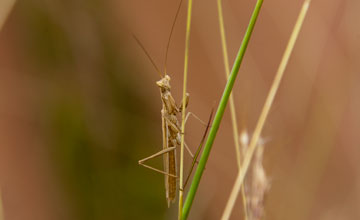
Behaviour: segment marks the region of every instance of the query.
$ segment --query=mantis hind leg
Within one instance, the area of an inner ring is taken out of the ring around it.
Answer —
[[[195,114],[191,112],[188,112],[185,118],[185,125],[190,116],[192,116],[199,121],[202,125],[207,126],[208,124],[203,121]]]
[[[138,161],[139,165],[141,165],[145,167],[155,171],[163,174],[169,176],[176,178],[178,177],[171,174],[164,171],[150,166],[143,163],[151,159],[158,157],[167,153],[175,150],[177,148],[175,147],[169,147],[171,148],[164,149],[150,156],[145,158]]]

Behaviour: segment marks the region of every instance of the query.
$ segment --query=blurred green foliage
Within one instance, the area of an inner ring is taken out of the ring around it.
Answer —
[[[126,55],[126,50],[119,50],[121,43],[115,20],[108,11],[104,2],[99,0],[83,1],[59,1],[45,2],[33,0],[22,1],[16,6],[19,29],[18,41],[26,58],[29,74],[39,80],[43,95],[42,117],[46,123],[50,149],[60,182],[61,191],[66,193],[66,198],[74,219],[162,219],[166,210],[162,177],[137,165],[137,161],[151,152],[156,145],[154,139],[149,131],[151,118],[160,116],[147,113],[148,106],[141,95],[137,91],[137,81],[131,77],[136,70],[132,61]]]

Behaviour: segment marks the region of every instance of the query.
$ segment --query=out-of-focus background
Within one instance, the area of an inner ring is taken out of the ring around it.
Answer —
[[[141,40],[159,67],[163,69],[166,43],[178,3],[177,0],[128,1],[72,0],[28,0],[16,2],[0,32],[0,188],[5,220],[176,219],[177,205],[167,208],[165,197],[163,176],[138,165],[138,160],[161,149],[160,97],[156,82],[159,76],[139,47],[131,37],[132,32]],[[360,138],[360,61],[360,2],[356,0],[313,0],[263,133],[266,140],[264,165],[271,182],[271,188],[265,200],[266,219],[318,219],[322,220],[343,219],[360,219]],[[239,126],[252,132],[303,1],[265,0],[234,89]],[[221,96],[225,81],[217,12],[216,1],[198,0],[194,2],[191,34],[188,90],[190,97],[189,109],[205,121]],[[195,200],[189,219],[220,219],[237,172],[230,118],[228,111],[222,123]],[[256,1],[223,0],[223,4],[230,60],[233,61]],[[182,6],[169,51],[168,71],[172,79],[172,93],[177,101],[181,99],[186,11],[186,2]],[[192,118],[187,125],[186,140],[194,152],[200,140],[205,127]],[[231,218],[242,219],[242,204],[239,198]],[[1,0],[0,6],[3,19],[12,0]],[[149,163],[161,167],[161,158]],[[186,158],[187,168],[192,159]]]

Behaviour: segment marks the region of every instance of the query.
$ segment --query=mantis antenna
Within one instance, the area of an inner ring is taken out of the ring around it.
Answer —
[[[162,76],[160,69],[158,68],[148,52],[147,51],[143,45],[140,41],[135,35],[136,34],[132,34],[133,37],[141,48],[146,55],[149,59],[156,70],[162,79],[163,78],[163,74]]]
[[[175,25],[179,14],[182,3],[183,0],[180,0],[179,6],[178,6],[177,10],[172,26],[168,40],[166,48],[165,58],[164,67],[164,72],[166,76],[167,74],[167,61],[168,53],[172,35],[174,30]],[[133,37],[146,55],[158,73],[161,78],[163,78],[164,77],[159,68],[158,68],[148,52],[147,51],[141,42],[135,35],[136,34],[132,34]]]
[[[180,0],[179,6],[178,6],[177,10],[172,26],[168,40],[168,41],[166,48],[165,59],[164,68],[164,72],[166,76],[167,74],[167,62],[168,52],[171,40],[171,39],[175,25],[179,14],[182,3],[183,0]]]

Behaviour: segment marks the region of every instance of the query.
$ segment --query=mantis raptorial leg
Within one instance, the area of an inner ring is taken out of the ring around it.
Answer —
[[[196,119],[201,123],[206,126],[208,126],[208,124],[207,124],[200,119],[197,115],[191,112],[188,112],[185,118],[185,125],[187,121],[189,117],[190,116],[192,116]],[[194,158],[194,155],[186,143],[186,141],[184,144],[186,149],[192,158]],[[178,130],[178,129],[175,124],[174,124],[170,121],[165,118],[165,120],[167,120],[170,126],[176,130],[176,131],[180,132],[180,130]],[[189,97],[188,94],[187,97]],[[179,109],[181,109],[180,106]]]

